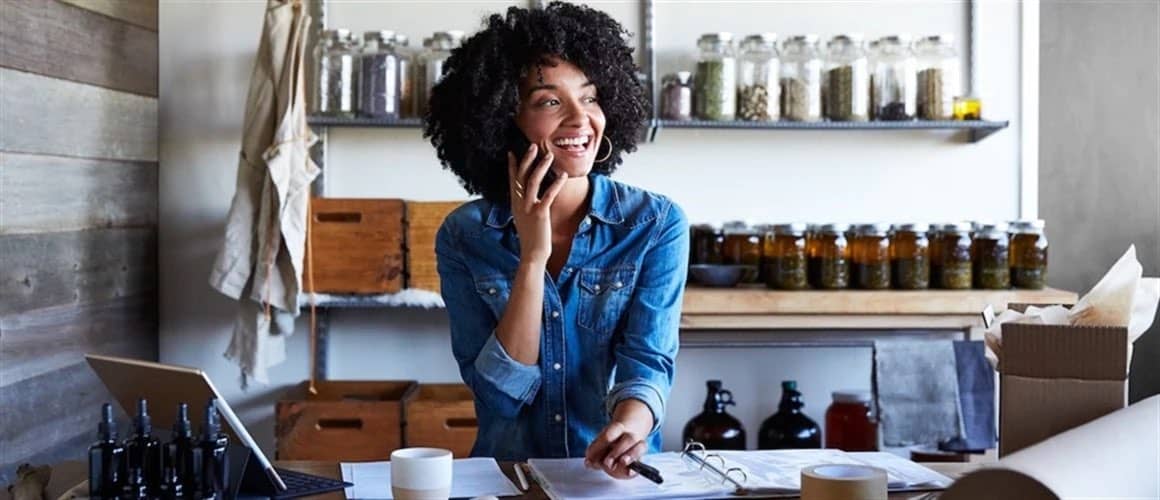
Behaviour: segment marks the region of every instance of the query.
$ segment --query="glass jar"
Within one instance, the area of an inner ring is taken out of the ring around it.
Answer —
[[[761,263],[761,239],[759,233],[742,221],[731,221],[724,225],[723,263],[729,265],[743,265],[752,267],[742,274],[741,283],[756,283],[759,279],[759,270]]]
[[[927,237],[929,244],[928,248],[929,276],[930,288],[937,288],[940,278],[942,270],[943,255],[942,236],[942,229],[945,224],[931,224]]]
[[[399,65],[399,57],[395,45],[395,35],[393,31],[381,30],[364,32],[363,49],[361,56],[361,84],[359,92],[359,110],[361,115],[376,118],[398,118],[400,114],[401,97],[399,88],[400,78],[398,73]]]
[[[737,115],[740,120],[751,121],[770,121],[778,119],[780,114],[779,107],[780,90],[779,83],[780,66],[776,47],[776,35],[772,33],[747,36],[742,43],[738,64],[739,66]]]
[[[927,234],[930,228],[929,224],[906,223],[892,226],[889,242],[889,250],[891,265],[891,283],[893,288],[906,290],[925,289],[929,288],[930,278],[930,271],[929,256],[930,246]]]
[[[441,31],[434,33],[429,42],[424,42],[425,50],[420,56],[417,70],[420,73],[416,87],[416,114],[421,117],[426,115],[429,99],[433,88],[443,76],[443,67],[446,61],[450,56],[451,51],[456,45],[459,39],[454,32]]]
[[[415,117],[415,107],[414,78],[412,74],[415,54],[409,47],[409,40],[407,36],[397,32],[394,37],[394,44],[398,57],[398,70],[400,105],[400,118],[410,118]]]
[[[772,231],[766,233],[763,242],[764,281],[768,288],[787,290],[802,290],[810,288],[807,278],[806,232],[806,224],[780,224],[772,226]]]
[[[826,448],[835,449],[850,452],[878,451],[878,425],[870,406],[871,396],[870,391],[834,391],[832,395],[832,402],[825,414],[824,442]]]
[[[917,73],[916,106],[918,118],[925,120],[950,120],[954,118],[954,99],[961,96],[961,80],[959,75],[960,61],[953,44],[953,38],[949,35],[934,35],[921,38],[914,43]]]
[[[696,224],[691,227],[690,264],[721,264],[723,260],[722,254],[724,237],[722,231],[712,224]]]
[[[808,282],[814,289],[846,289],[849,284],[849,252],[848,241],[845,234],[849,226],[845,224],[825,224],[818,227],[813,240],[812,250],[807,256],[807,264]]]
[[[703,34],[697,43],[701,52],[696,67],[694,104],[697,118],[712,121],[729,121],[735,119],[737,90],[736,80],[737,74],[735,53],[732,41],[733,37],[730,32]]]
[[[315,59],[318,65],[317,83],[315,87],[315,101],[313,107],[316,113],[329,116],[349,118],[355,117],[358,105],[358,91],[360,67],[358,43],[349,30],[343,29],[325,30],[315,50]]]
[[[825,103],[826,117],[834,121],[868,121],[869,101],[869,72],[867,55],[861,35],[851,34],[834,36],[827,45],[827,55],[823,83],[825,90],[823,99]]]
[[[856,233],[853,254],[853,263],[852,280],[855,288],[867,290],[876,290],[889,289],[891,285],[889,230],[890,224],[875,223],[861,225]]]
[[[788,380],[782,382],[782,396],[778,406],[778,411],[763,422],[759,430],[758,439],[758,448],[763,450],[774,449],[816,449],[822,447],[821,430],[817,424],[802,411],[804,405],[801,392],[797,391],[796,381]]]
[[[709,450],[746,450],[746,434],[742,423],[727,412],[726,407],[736,404],[730,391],[722,389],[722,383],[719,379],[706,381],[707,395],[703,405],[703,411],[688,422],[683,431],[683,442],[693,440],[702,444]]]
[[[791,37],[782,44],[780,64],[780,80],[781,94],[780,101],[781,119],[791,121],[818,121],[822,118],[821,101],[822,62],[819,56],[817,45],[819,38],[815,35],[801,35]]]
[[[1017,288],[1028,289],[1043,289],[1046,285],[1048,262],[1048,242],[1044,229],[1046,223],[1042,220],[1020,220],[1012,223],[1010,227],[1010,273],[1012,285]]]
[[[955,97],[953,103],[953,118],[960,121],[981,120],[981,112],[982,102],[978,97],[970,96]]]
[[[938,244],[941,264],[937,282],[933,282],[936,287],[942,289],[970,289],[973,285],[972,240],[972,224],[967,222],[942,225],[939,237]]]
[[[982,223],[973,235],[971,250],[973,266],[972,272],[974,288],[979,289],[1010,289],[1010,272],[1008,223]]]
[[[902,35],[896,35],[879,38],[874,55],[874,88],[872,105],[876,121],[907,121],[915,118],[916,108],[916,62],[909,45],[909,37]]]
[[[667,75],[662,79],[663,88],[662,93],[661,119],[676,120],[686,121],[692,119],[693,105],[693,97],[692,74],[686,71],[673,74]]]

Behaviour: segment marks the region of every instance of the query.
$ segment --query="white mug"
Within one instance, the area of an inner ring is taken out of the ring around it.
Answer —
[[[446,500],[450,498],[452,482],[452,451],[435,448],[405,448],[396,450],[390,455],[392,495],[395,500]]]

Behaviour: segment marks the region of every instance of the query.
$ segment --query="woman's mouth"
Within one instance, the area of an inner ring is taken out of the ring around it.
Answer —
[[[582,157],[587,153],[593,142],[594,136],[586,134],[584,135],[578,135],[559,137],[553,139],[551,143],[554,149],[568,156],[577,157]]]

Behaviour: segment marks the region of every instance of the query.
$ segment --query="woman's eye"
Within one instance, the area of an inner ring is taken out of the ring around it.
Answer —
[[[598,99],[594,96],[590,96],[585,98],[585,102],[588,103],[594,103],[598,102]]]
[[[560,101],[556,99],[548,99],[541,102],[541,106],[555,106],[560,104]]]

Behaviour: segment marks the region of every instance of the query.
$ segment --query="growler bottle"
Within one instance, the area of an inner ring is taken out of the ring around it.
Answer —
[[[777,412],[763,422],[759,434],[758,449],[792,449],[821,448],[821,434],[819,426],[801,411],[804,404],[801,398],[801,393],[796,390],[796,381],[782,381],[783,394]]]
[[[741,423],[735,418],[726,412],[726,406],[735,404],[731,392],[721,388],[723,383],[719,380],[708,380],[707,385],[707,394],[702,412],[688,422],[684,429],[683,436],[683,442],[695,441],[704,445],[706,449],[729,450],[745,450],[745,431]]]

